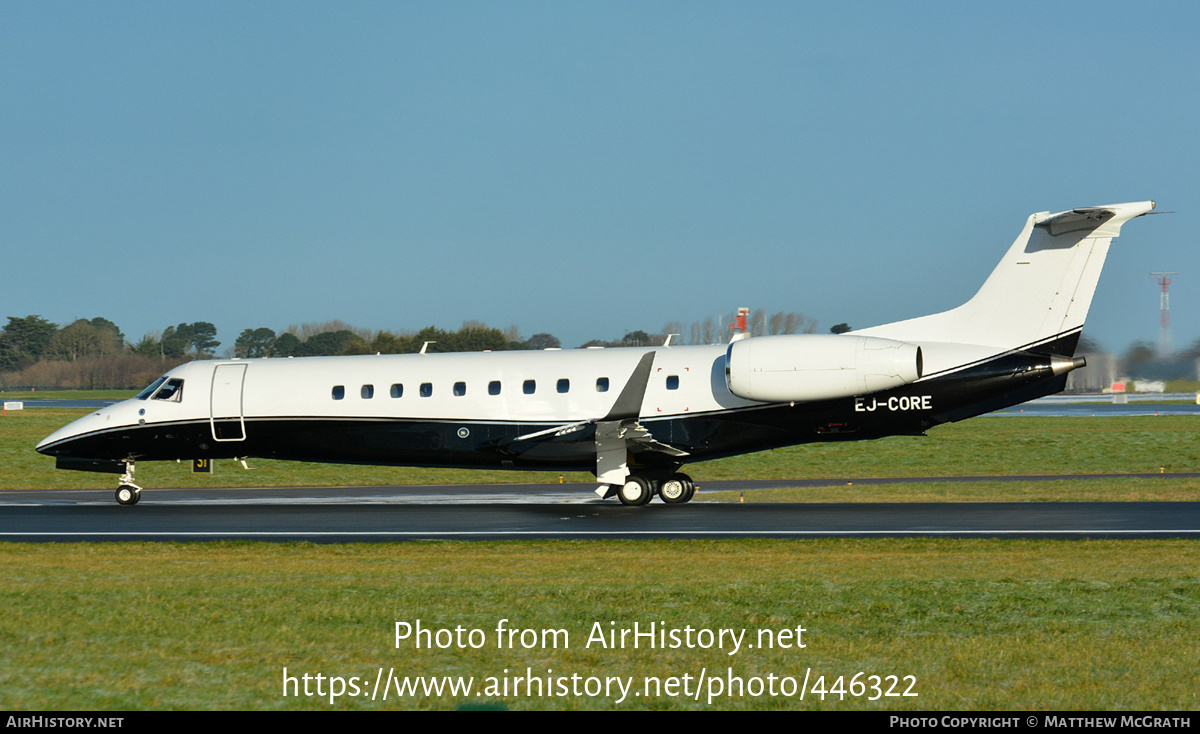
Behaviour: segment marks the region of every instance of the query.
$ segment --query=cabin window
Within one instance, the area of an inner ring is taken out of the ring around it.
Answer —
[[[453,386],[453,394],[456,396],[466,396],[466,382],[455,382]]]
[[[677,390],[679,387],[679,376],[675,375],[671,375],[666,378],[666,388],[669,390]]]
[[[499,395],[501,392],[501,385],[500,381],[491,381],[488,387],[488,391],[489,395]]]
[[[523,384],[523,394],[534,394],[536,389],[536,380],[525,380]]]
[[[432,383],[421,383],[419,391],[421,397],[431,397],[433,393],[433,388]]]
[[[601,377],[596,379],[596,392],[607,392],[609,389],[609,378],[605,377]]]
[[[161,400],[177,402],[181,401],[183,383],[183,379],[170,379],[153,395],[153,400]]]
[[[369,385],[363,385],[360,390],[360,395],[362,399],[373,399],[374,389],[373,385],[367,384]]]
[[[569,379],[565,378],[560,378],[557,382],[556,388],[558,393],[566,393],[569,391],[570,383]]]
[[[393,398],[401,398],[403,395],[403,384],[392,384],[390,388],[390,396]]]
[[[332,387],[332,398],[335,400],[340,400],[344,399],[345,395],[345,387],[340,385]]]

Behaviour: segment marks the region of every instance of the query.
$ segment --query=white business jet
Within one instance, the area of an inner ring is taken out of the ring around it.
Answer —
[[[645,505],[656,495],[667,504],[690,501],[695,484],[680,470],[684,464],[809,442],[855,440],[924,433],[927,429],[1062,391],[1068,372],[1085,364],[1073,355],[1111,241],[1128,220],[1149,213],[1156,204],[1148,201],[1032,214],[1012,246],[974,297],[950,311],[836,335],[735,336],[729,344],[595,349],[195,361],[169,371],[138,395],[77,420],[42,440],[36,450],[57,457],[58,468],[121,473],[117,502],[134,505],[142,492],[132,479],[136,462],[249,457],[352,464],[594,471],[602,498],[615,496],[626,505]]]

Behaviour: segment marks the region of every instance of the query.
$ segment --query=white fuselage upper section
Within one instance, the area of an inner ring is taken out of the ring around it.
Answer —
[[[241,414],[247,418],[326,417],[504,422],[571,422],[602,418],[609,413],[643,355],[652,350],[656,354],[639,412],[644,420],[757,405],[728,393],[724,380],[724,345],[693,347],[624,348],[596,349],[258,359],[192,362],[170,371],[169,376],[185,380],[180,402],[148,400],[126,401],[143,409],[148,423],[232,415],[228,408],[210,404],[223,392],[241,394]],[[228,365],[244,365],[244,370],[229,369]],[[231,377],[242,385],[225,385]]]

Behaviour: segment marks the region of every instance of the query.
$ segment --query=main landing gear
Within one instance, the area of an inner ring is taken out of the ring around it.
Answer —
[[[116,492],[116,499],[119,504],[126,505],[135,505],[140,499],[142,488],[134,483],[133,476],[135,467],[133,461],[126,462],[126,471],[120,478],[120,485]]]
[[[622,505],[637,506],[648,504],[654,495],[658,494],[665,504],[683,504],[691,500],[695,492],[695,484],[687,474],[675,473],[664,479],[654,480],[636,475],[628,476],[623,485],[616,486],[616,494]]]

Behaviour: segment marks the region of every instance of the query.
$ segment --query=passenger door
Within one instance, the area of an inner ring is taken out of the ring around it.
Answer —
[[[244,441],[246,437],[243,410],[243,389],[245,375],[248,365],[243,363],[226,363],[215,365],[210,396],[210,423],[213,439],[220,442]]]

